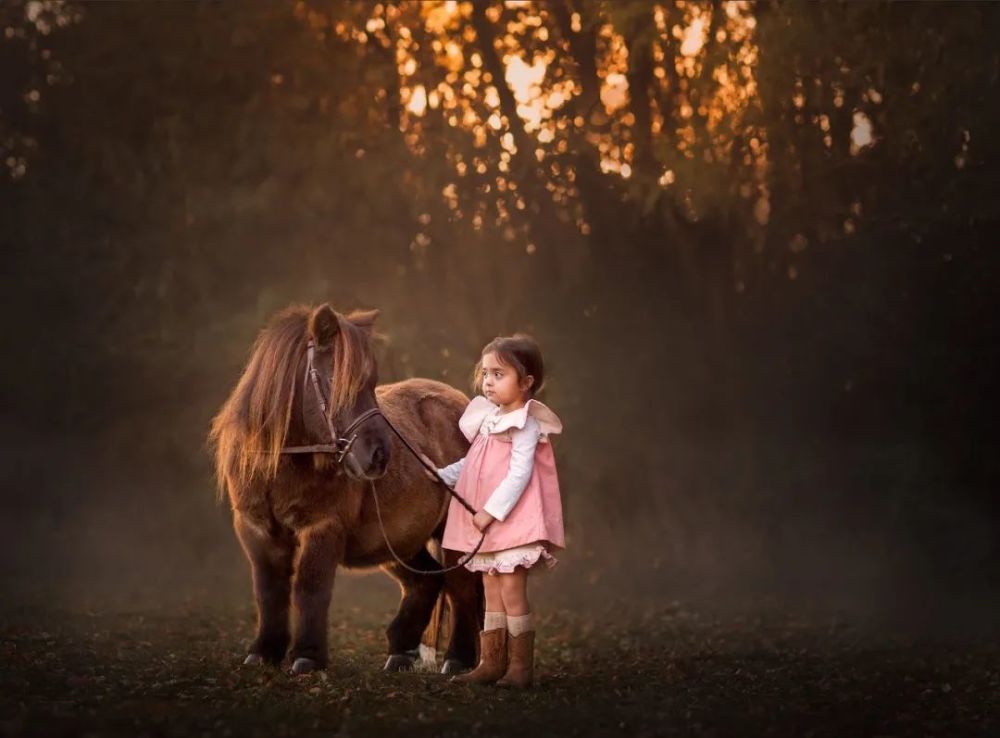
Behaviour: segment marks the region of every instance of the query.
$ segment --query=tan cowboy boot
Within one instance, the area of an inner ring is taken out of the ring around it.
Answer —
[[[491,684],[504,675],[507,667],[507,627],[502,627],[480,632],[480,660],[476,668],[464,674],[453,676],[450,681],[471,684]]]
[[[509,635],[508,640],[508,653],[509,665],[503,677],[497,681],[497,686],[525,688],[531,686],[533,681],[534,643],[535,630],[529,630],[517,636]]]

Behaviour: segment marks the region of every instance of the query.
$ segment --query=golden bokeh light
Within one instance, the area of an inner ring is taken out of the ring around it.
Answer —
[[[766,222],[770,210],[769,193],[763,185],[768,155],[767,138],[748,123],[757,104],[755,71],[758,59],[751,2],[684,2],[635,4],[633,14],[647,12],[648,18],[617,27],[615,10],[606,5],[587,7],[588,18],[531,0],[477,6],[470,2],[405,2],[375,4],[353,24],[341,20],[332,26],[342,41],[388,49],[395,62],[401,111],[398,124],[410,152],[426,156],[429,133],[443,138],[444,154],[455,177],[443,195],[453,218],[470,217],[474,227],[485,226],[482,193],[491,192],[489,222],[526,236],[527,220],[516,215],[539,206],[536,193],[526,202],[517,184],[526,177],[543,179],[542,195],[583,233],[589,232],[574,182],[581,153],[592,152],[598,172],[645,188],[691,190],[691,162],[718,163],[720,172],[729,172],[732,160],[745,172],[739,184],[727,185],[728,173],[719,180],[752,202],[757,222]],[[695,191],[683,209],[694,218],[706,206]],[[581,49],[592,49],[591,65],[581,64]]]

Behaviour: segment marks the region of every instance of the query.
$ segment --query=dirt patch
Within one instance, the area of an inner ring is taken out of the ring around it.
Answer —
[[[558,609],[540,617],[537,656],[538,685],[524,693],[455,685],[433,672],[381,673],[385,655],[383,624],[366,608],[335,608],[331,615],[332,667],[324,673],[292,678],[284,670],[239,666],[254,623],[251,611],[94,613],[21,609],[0,614],[0,735],[181,736],[381,735],[432,736],[507,735],[526,730],[545,735],[863,735],[992,735],[1000,731],[1000,647],[996,641],[971,643],[875,635],[843,621],[775,615],[718,619],[673,603],[609,619]]]

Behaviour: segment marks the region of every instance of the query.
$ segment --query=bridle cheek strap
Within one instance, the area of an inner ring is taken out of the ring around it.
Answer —
[[[338,433],[334,424],[330,407],[320,385],[318,372],[315,367],[315,342],[310,339],[307,346],[307,362],[305,376],[312,386],[323,417],[326,423],[331,443],[286,447],[282,449],[282,453],[294,454],[299,453],[330,453],[334,455],[336,463],[340,464],[350,451],[357,436],[356,429],[369,419],[377,415],[382,415],[381,410],[377,406],[366,411],[357,416],[345,430],[342,436]]]

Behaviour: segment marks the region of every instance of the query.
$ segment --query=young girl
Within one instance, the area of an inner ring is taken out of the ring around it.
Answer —
[[[483,572],[486,610],[484,628],[480,635],[480,662],[473,671],[453,677],[453,681],[528,688],[532,684],[534,631],[527,595],[527,575],[539,563],[549,568],[557,563],[551,552],[565,547],[561,500],[555,462],[548,435],[562,432],[561,420],[534,396],[544,383],[543,361],[537,343],[525,334],[497,338],[485,346],[475,370],[474,389],[481,392],[468,405],[458,425],[472,444],[467,456],[437,471],[440,477],[480,512],[473,517],[453,498],[441,547],[465,553],[472,551],[485,531],[483,546],[465,566],[472,571]]]

